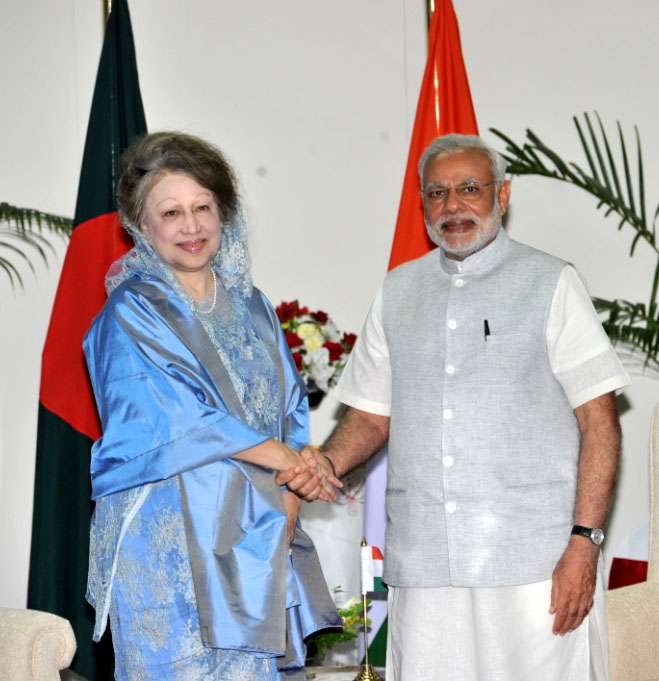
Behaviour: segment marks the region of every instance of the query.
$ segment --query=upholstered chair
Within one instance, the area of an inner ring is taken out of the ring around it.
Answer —
[[[606,592],[608,614],[610,681],[659,681],[659,403],[655,410],[651,428],[650,461],[650,486],[651,504],[649,559],[647,581]]]
[[[76,650],[76,642],[71,625],[67,620],[52,614],[31,610],[0,608],[0,681],[60,681],[60,671],[68,667]]]

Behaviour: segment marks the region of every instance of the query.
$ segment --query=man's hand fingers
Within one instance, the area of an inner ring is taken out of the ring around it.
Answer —
[[[554,635],[562,635],[564,632],[564,628],[567,616],[566,610],[559,608],[556,612],[553,625],[552,631]]]
[[[584,596],[582,598],[571,625],[570,631],[577,629],[581,624],[592,608],[593,604],[592,596]]]
[[[322,500],[322,486],[319,484],[301,497],[308,503],[318,500]]]
[[[583,599],[573,595],[571,599],[558,605],[552,633],[559,635],[563,635],[578,628],[586,617],[592,605],[592,601]]]
[[[315,484],[318,484],[318,478],[312,470],[308,469],[303,469],[287,481],[280,483],[282,484],[286,484],[289,490],[293,492],[299,496],[303,496],[303,488],[308,485],[310,481],[315,481]]]
[[[284,470],[278,473],[275,479],[278,485],[288,484],[289,481],[293,480],[296,476],[302,469],[299,467],[295,467]]]
[[[561,634],[565,634],[571,631],[578,626],[581,620],[580,615],[580,610],[578,602],[572,602],[568,607],[566,619]]]
[[[317,491],[321,488],[322,484],[320,478],[310,469],[305,469],[287,483],[288,489],[299,497],[307,501],[315,500],[317,496]]]
[[[334,502],[336,499],[336,492],[334,487],[326,484],[323,484],[320,498],[325,501],[330,502]]]
[[[331,483],[332,486],[339,489],[343,488],[343,484],[339,479],[332,475],[328,475],[326,479],[327,482]]]
[[[551,597],[550,614],[555,614],[552,630],[553,634],[557,635],[561,635],[567,631],[566,625],[569,615],[569,591],[561,581],[560,577],[554,575],[552,582],[552,590]]]
[[[596,579],[596,565],[597,557],[596,553],[585,551],[581,545],[574,545],[570,544],[557,564],[552,577],[552,588],[550,608],[549,612],[555,616],[552,630],[554,634],[563,635],[579,627],[592,605]]]
[[[552,579],[552,584],[550,602],[549,614],[555,614],[557,610],[557,606],[559,590],[559,586],[557,578],[554,576]]]
[[[308,465],[314,465],[318,463],[317,455],[318,457],[319,453],[317,449],[313,449],[308,445],[301,450],[300,454],[304,462]]]

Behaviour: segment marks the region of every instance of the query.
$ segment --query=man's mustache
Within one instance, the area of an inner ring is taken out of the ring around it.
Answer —
[[[440,230],[451,223],[466,222],[471,222],[477,226],[481,224],[481,219],[472,213],[458,213],[460,214],[440,215],[435,222],[431,224],[431,228],[435,230]]]

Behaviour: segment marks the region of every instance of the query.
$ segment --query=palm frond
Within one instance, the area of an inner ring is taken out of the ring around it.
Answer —
[[[72,228],[72,221],[68,218],[28,208],[20,208],[1,201],[0,206],[0,269],[8,278],[12,287],[18,285],[23,286],[23,279],[15,261],[17,259],[24,263],[34,272],[34,267],[30,255],[36,255],[48,266],[48,252],[54,253],[53,246],[45,233],[59,235],[65,238],[70,235]]]
[[[531,130],[527,128],[525,141],[520,145],[496,128],[489,130],[507,145],[503,155],[508,163],[508,172],[513,175],[536,175],[556,179],[573,185],[591,194],[597,201],[596,210],[603,210],[605,218],[615,213],[618,219],[618,230],[626,226],[634,230],[629,251],[631,257],[642,240],[658,255],[647,305],[621,300],[607,301],[595,297],[596,308],[608,315],[603,326],[614,342],[623,341],[644,351],[647,362],[659,362],[659,321],[657,317],[659,285],[659,248],[656,242],[656,225],[659,214],[659,204],[654,212],[652,223],[648,221],[642,151],[639,130],[634,126],[636,165],[636,174],[632,170],[631,155],[628,151],[621,125],[617,121],[619,157],[618,161],[599,114],[595,112],[595,125],[588,113],[584,113],[582,122],[574,115],[573,120],[586,161],[586,167],[574,162],[567,162],[553,149]]]
[[[633,303],[626,300],[616,299],[611,301],[595,297],[593,301],[597,311],[606,315],[602,323],[607,334],[613,342],[624,342],[643,351],[646,357],[646,364],[652,364],[655,368],[659,368],[659,317],[654,310],[648,310],[644,303]]]
[[[603,208],[607,214],[615,213],[619,216],[621,225],[628,225],[636,231],[638,239],[643,239],[659,256],[659,248],[655,243],[653,226],[647,222],[643,167],[640,138],[636,129],[636,152],[638,160],[637,178],[632,178],[629,161],[630,157],[621,128],[618,123],[620,154],[622,161],[622,171],[618,167],[605,128],[597,114],[599,136],[588,114],[583,114],[587,136],[577,118],[573,119],[588,165],[588,170],[576,163],[564,161],[558,153],[545,143],[529,128],[526,132],[526,140],[521,146],[497,129],[491,129],[492,133],[501,139],[506,145],[506,150],[503,154],[508,163],[508,172],[513,175],[538,175],[564,181],[590,193],[598,200],[598,208]],[[541,161],[541,156],[551,161],[551,168]],[[624,178],[627,197],[623,192],[620,178]]]

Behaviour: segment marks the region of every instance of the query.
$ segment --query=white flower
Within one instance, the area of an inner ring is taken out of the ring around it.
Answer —
[[[312,336],[318,334],[318,328],[316,323],[310,322],[306,322],[299,325],[296,330],[297,335],[303,340]]]
[[[327,393],[329,386],[329,382],[334,372],[334,368],[331,365],[329,359],[329,352],[327,348],[322,347],[310,353],[305,357],[305,365],[307,366],[310,376],[316,385],[321,391]]]
[[[307,352],[308,353],[312,353],[320,349],[324,345],[325,340],[316,323],[302,323],[297,328],[297,334],[304,342],[304,346]]]
[[[341,334],[337,327],[331,319],[328,319],[324,326],[322,330],[327,339],[328,340],[334,342],[341,342]]]
[[[304,340],[304,346],[308,353],[312,353],[317,351],[323,347],[325,340],[321,334],[319,333],[309,337]]]

